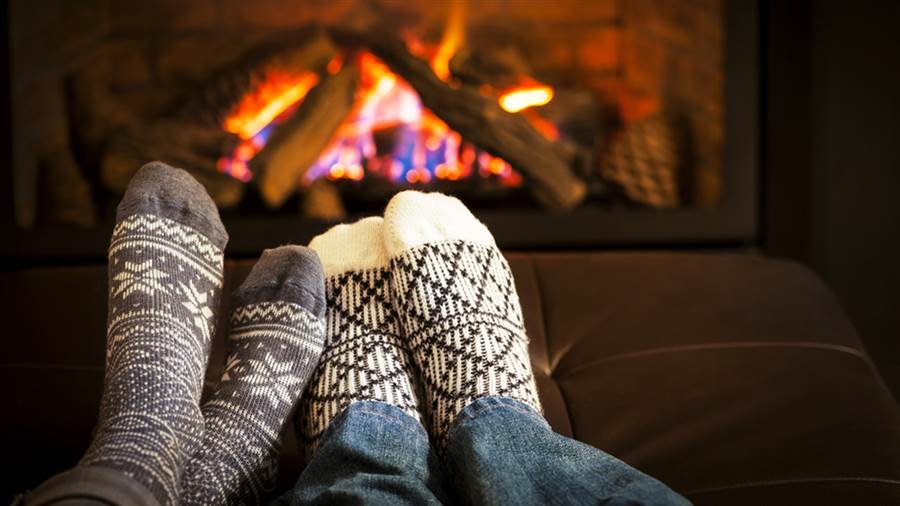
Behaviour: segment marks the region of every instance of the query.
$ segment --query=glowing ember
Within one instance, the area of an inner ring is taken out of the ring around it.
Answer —
[[[499,102],[502,108],[507,111],[513,113],[521,111],[531,107],[539,106],[547,104],[553,99],[554,93],[551,87],[543,85],[539,85],[533,87],[519,88],[504,94],[500,97]]]

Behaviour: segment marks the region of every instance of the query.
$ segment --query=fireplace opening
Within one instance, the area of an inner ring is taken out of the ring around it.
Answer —
[[[157,159],[188,170],[210,191],[226,221],[259,233],[237,243],[240,252],[251,253],[274,241],[302,241],[331,223],[380,212],[390,196],[406,188],[457,195],[494,229],[501,245],[516,247],[592,246],[747,240],[755,233],[755,154],[739,147],[739,136],[753,143],[754,84],[735,84],[740,75],[754,75],[752,9],[724,1],[676,2],[665,0],[522,2],[339,2],[268,0],[247,5],[231,1],[149,2],[137,9],[122,1],[108,0],[39,14],[18,3],[10,15],[13,104],[13,199],[16,226],[25,244],[53,227],[101,231],[111,222],[115,204],[133,173],[144,163]],[[63,33],[53,48],[34,48],[35,36],[58,24]],[[733,22],[737,11],[744,13],[743,23]]]

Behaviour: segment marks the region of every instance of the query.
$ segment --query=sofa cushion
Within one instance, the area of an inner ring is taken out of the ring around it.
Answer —
[[[575,438],[605,450],[663,480],[698,504],[784,504],[802,496],[812,503],[830,503],[842,494],[866,497],[874,504],[900,503],[900,411],[864,351],[856,333],[830,291],[808,269],[793,263],[742,255],[654,254],[571,254],[509,255],[528,320],[535,366],[553,380],[553,395],[563,399],[566,411],[562,415]]]

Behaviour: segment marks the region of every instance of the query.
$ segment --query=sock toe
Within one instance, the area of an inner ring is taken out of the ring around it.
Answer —
[[[335,226],[324,233],[316,237],[310,242],[309,247],[316,252],[321,260],[326,276],[331,276],[350,271],[358,271],[376,268],[386,267],[388,263],[383,240],[383,219],[379,217],[368,217],[351,224],[343,224]]]
[[[157,161],[148,163],[139,169],[131,179],[122,200],[117,209],[117,222],[136,214],[146,214],[164,217],[189,227],[204,235],[218,247],[223,249],[227,242],[228,236],[222,223],[216,205],[203,186],[186,171]]]
[[[456,198],[438,193],[425,193],[414,191],[403,191],[394,196],[389,202],[385,211],[385,223],[384,242],[389,255],[393,257],[405,251],[424,244],[444,241],[461,240],[488,246],[494,246],[494,239],[486,227]]]
[[[296,304],[304,308],[317,318],[321,318],[325,312],[324,275],[321,263],[315,252],[306,247],[290,245],[265,250],[245,280],[232,296],[235,307],[264,302],[284,301]]]

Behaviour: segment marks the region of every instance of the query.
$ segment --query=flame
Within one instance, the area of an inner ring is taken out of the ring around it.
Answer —
[[[221,157],[217,162],[217,167],[219,171],[229,175],[243,182],[249,182],[252,178],[252,172],[249,167],[249,161],[264,147],[268,134],[268,130],[263,130],[255,136],[249,139],[241,141],[231,154],[231,156]]]
[[[450,77],[450,71],[449,64],[452,58],[457,52],[461,46],[465,33],[466,3],[462,2],[452,2],[449,9],[447,23],[437,50],[431,60],[431,66],[436,75],[442,80],[447,81]]]
[[[262,85],[258,86],[253,93],[246,95],[232,113],[225,121],[224,125],[226,130],[237,135],[242,139],[247,140],[252,138],[290,107],[296,104],[304,98],[311,88],[319,82],[319,75],[309,71],[295,77],[279,76],[267,76]]]
[[[454,181],[466,178],[477,172],[484,178],[498,178],[502,185],[513,186],[521,185],[521,179],[506,162],[476,149],[463,141],[460,135],[424,106],[415,90],[374,55],[364,51],[355,59],[360,71],[360,85],[359,102],[351,116],[339,129],[335,139],[305,176],[307,184],[320,176],[333,180],[362,180],[366,174],[378,175],[396,182],[415,185],[430,183],[436,179]]]
[[[560,135],[559,130],[554,123],[532,110],[526,110],[521,112],[532,126],[547,139],[553,141],[559,140]]]
[[[418,185],[438,180],[457,181],[472,177],[482,177],[497,181],[500,185],[514,187],[522,184],[522,178],[507,162],[482,151],[463,141],[462,137],[423,105],[417,91],[374,55],[365,50],[352,55],[340,53],[327,64],[325,71],[333,75],[345,65],[358,66],[360,78],[353,111],[337,131],[335,137],[316,162],[305,174],[303,182],[307,184],[320,177],[336,180],[360,181],[370,176],[384,178],[401,184]],[[233,152],[219,160],[218,169],[242,181],[249,181],[253,176],[249,163],[264,147],[270,134],[319,81],[319,75],[312,71],[292,76],[270,75],[238,104],[223,124],[225,129],[239,136],[242,141]],[[465,3],[453,2],[448,13],[448,21],[439,45],[429,46],[416,39],[406,40],[410,51],[428,61],[437,76],[448,83],[451,77],[449,63],[462,44],[464,37]],[[526,77],[519,86],[499,95],[499,104],[507,111],[516,112],[549,102],[553,97],[553,89]],[[558,135],[555,126],[532,111],[526,111],[525,116],[546,138],[555,139]],[[494,90],[482,90],[487,94],[496,96]]]
[[[517,88],[502,95],[499,100],[500,107],[509,112],[514,113],[536,106],[544,105],[550,102],[554,96],[554,92],[552,87],[544,85],[537,85],[525,87]]]

